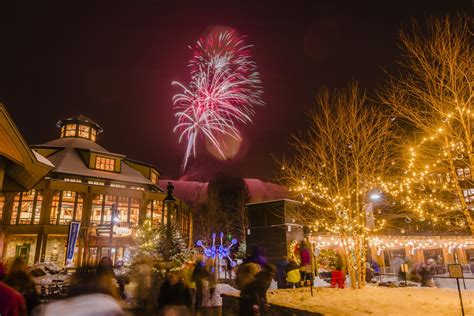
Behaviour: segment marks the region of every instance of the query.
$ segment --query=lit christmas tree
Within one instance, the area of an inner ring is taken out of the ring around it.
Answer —
[[[180,269],[183,264],[184,263],[191,258],[192,254],[187,245],[185,238],[183,238],[178,228],[173,225],[168,226],[162,225],[157,228],[153,227],[150,220],[146,220],[142,226],[137,231],[135,237],[135,246],[132,247],[131,252],[131,263],[133,264],[144,260],[153,262],[153,266],[155,270],[170,269]]]

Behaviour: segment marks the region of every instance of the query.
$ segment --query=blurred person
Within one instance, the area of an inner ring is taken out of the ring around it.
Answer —
[[[190,315],[190,310],[192,306],[192,299],[189,291],[182,279],[180,272],[172,271],[174,272],[170,272],[163,283],[160,288],[158,300],[158,311],[160,314],[165,316],[170,315],[174,315],[173,313],[179,311],[179,314],[175,315]]]
[[[333,288],[337,287],[343,289],[345,281],[343,271],[343,263],[342,258],[339,253],[338,255],[337,253],[337,261],[335,267],[335,268],[331,273],[331,287]]]
[[[37,306],[41,303],[38,295],[36,291],[36,287],[34,282],[31,276],[27,272],[27,265],[23,259],[17,256],[13,262],[8,272],[3,281],[6,284],[10,286],[19,292],[23,297],[26,303],[27,310],[28,314]]]
[[[294,288],[299,286],[299,283],[301,279],[301,273],[300,275],[299,265],[293,260],[292,259],[287,266],[286,275],[287,287]]]
[[[265,250],[263,247],[259,246],[254,246],[252,250],[252,254],[244,260],[244,263],[252,262],[260,265],[261,269],[262,268],[267,264],[267,259],[265,255]]]
[[[196,260],[193,273],[191,279],[196,285],[195,303],[194,308],[196,312],[200,311],[201,309],[204,297],[204,291],[209,289],[209,282],[211,278],[211,272],[207,268],[201,258]]]
[[[300,244],[299,251],[300,263],[300,267],[301,281],[302,279],[305,283],[306,280],[311,280],[311,266],[310,251],[307,244],[305,240],[302,240]]]
[[[152,297],[151,289],[153,282],[152,265],[151,261],[145,258],[139,258],[133,266],[131,273],[131,281],[136,284],[134,291],[133,296],[135,300],[136,307],[142,310],[151,311],[154,304]]]
[[[117,281],[117,277],[113,268],[113,262],[111,258],[105,255],[99,262],[96,270],[97,280],[100,286],[101,286],[108,290],[110,289],[112,292],[112,296],[119,299],[119,285]]]
[[[368,283],[372,282],[372,281],[375,276],[374,272],[370,263],[368,262],[366,262],[366,282]]]
[[[85,266],[77,269],[73,277],[71,286],[69,290],[69,295],[67,299],[50,303],[39,307],[33,311],[33,316],[82,316],[86,315],[95,316],[122,316],[124,314],[114,296],[114,289],[109,282],[103,282],[104,274],[99,277],[95,268],[89,266]]]
[[[253,281],[254,277],[257,273],[261,271],[261,267],[259,264],[252,262],[245,262],[238,266],[236,273],[236,282],[237,288],[241,290],[248,284]]]
[[[433,276],[435,273],[435,263],[434,259],[430,258],[431,259],[428,259],[426,263],[421,263],[418,268],[418,271],[417,271],[420,276],[421,282],[421,286],[424,287],[434,287],[435,285],[433,280]]]
[[[257,315],[261,315],[269,310],[269,305],[267,299],[267,292],[275,275],[276,270],[274,266],[266,264],[261,271],[256,274],[254,279],[248,284],[244,288],[241,292],[239,315],[242,316]]]
[[[192,278],[194,271],[195,267],[194,262],[190,261],[185,263],[183,270],[181,271],[182,275],[182,279],[184,283],[190,294],[192,302],[192,306],[195,306],[196,285],[196,283]]]
[[[278,261],[277,266],[277,271],[276,275],[277,281],[277,285],[279,289],[282,289],[287,287],[287,279],[286,281],[287,273],[287,268],[289,263],[286,256],[284,256]]]
[[[1,281],[5,278],[6,273],[4,265],[0,262],[0,315],[5,316],[22,316],[26,315],[27,311],[26,304],[24,299],[20,292],[9,286]]]
[[[130,284],[130,279],[128,273],[125,268],[124,266],[124,262],[121,260],[117,260],[116,267],[115,265],[114,272],[118,285],[118,292],[119,296],[122,300],[126,298],[125,289],[126,284]]]

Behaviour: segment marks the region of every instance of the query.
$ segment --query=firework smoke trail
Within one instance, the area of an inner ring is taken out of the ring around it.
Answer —
[[[251,59],[250,50],[251,45],[245,45],[242,37],[237,36],[236,30],[227,30],[222,32],[212,32],[207,36],[199,40],[194,47],[190,47],[193,51],[193,56],[188,65],[191,72],[191,80],[189,87],[177,82],[172,83],[180,88],[183,92],[173,97],[173,105],[176,111],[175,116],[178,120],[178,124],[174,127],[174,132],[180,132],[179,142],[186,138],[187,144],[186,151],[183,159],[182,170],[186,169],[187,163],[191,155],[196,156],[196,141],[199,134],[210,141],[224,159],[226,158],[221,140],[222,136],[227,135],[237,140],[242,140],[236,124],[251,124],[255,106],[263,106],[263,91],[260,78],[255,62]]]

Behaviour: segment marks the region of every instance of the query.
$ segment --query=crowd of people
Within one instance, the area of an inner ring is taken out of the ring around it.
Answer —
[[[239,315],[263,315],[269,308],[267,292],[276,278],[277,288],[293,288],[303,286],[313,281],[312,266],[310,260],[311,255],[305,244],[301,243],[298,252],[298,261],[284,257],[274,266],[268,263],[263,248],[255,247],[251,255],[244,260],[237,268],[235,274],[235,288],[228,284],[219,282],[216,261],[197,256],[193,262],[188,262],[180,267],[173,267],[165,270],[157,271],[153,264],[145,260],[136,262],[132,269],[125,272],[123,262],[119,261],[114,265],[111,257],[103,257],[97,266],[84,266],[76,269],[65,297],[61,299],[56,298],[50,302],[44,301],[37,291],[36,285],[23,259],[17,257],[7,269],[0,262],[0,316],[11,316],[36,315],[42,316],[57,315],[125,315],[124,308],[129,308],[128,312],[143,315],[183,316],[194,315],[203,315],[207,316],[222,315],[222,293],[236,292],[240,291]],[[424,264],[419,265],[414,270],[419,275],[422,286],[430,286],[435,264],[429,260]],[[330,286],[344,288],[344,268],[340,257],[332,268]],[[373,259],[366,267],[368,282],[380,272],[380,268]],[[127,292],[124,287],[131,281],[135,286]],[[134,305],[128,305],[133,297]]]
[[[216,262],[212,260],[204,260],[199,256],[192,262],[187,262],[184,266],[167,269],[165,273],[154,270],[150,262],[143,261],[134,266],[129,273],[123,274],[120,261],[114,266],[111,257],[103,257],[97,266],[83,266],[76,269],[65,297],[46,300],[37,292],[37,287],[23,259],[17,257],[8,268],[0,264],[0,316],[12,316],[35,315],[41,316],[58,315],[104,315],[111,316],[125,315],[124,306],[129,314],[174,316],[175,315],[183,316],[192,315],[222,315],[222,292],[241,292],[240,315],[259,315],[268,308],[266,293],[275,277],[276,269],[268,263],[261,249],[256,248],[253,254],[246,259],[237,269],[235,282],[238,290],[228,284],[218,283]],[[125,293],[125,285],[134,279],[135,286],[130,294]],[[126,304],[132,296],[134,302],[133,306]]]

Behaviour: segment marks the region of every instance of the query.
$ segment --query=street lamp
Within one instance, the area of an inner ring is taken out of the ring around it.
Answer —
[[[174,203],[176,200],[173,196],[172,194],[174,189],[172,182],[168,182],[167,189],[167,195],[163,201],[165,208],[167,211],[167,227],[171,226],[170,225],[171,219],[171,210],[174,205]]]
[[[112,253],[113,235],[113,231],[114,225],[118,223],[119,221],[118,210],[116,204],[112,204],[111,209],[111,216],[109,244],[109,256],[112,260]]]
[[[373,212],[373,204],[380,201],[382,199],[382,195],[380,191],[376,190],[370,192],[368,196],[367,202],[365,206],[366,220],[366,226],[369,228],[374,228],[375,224],[375,220]]]

